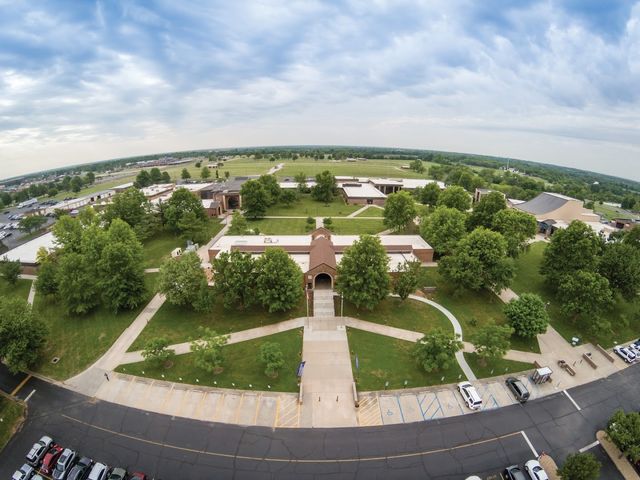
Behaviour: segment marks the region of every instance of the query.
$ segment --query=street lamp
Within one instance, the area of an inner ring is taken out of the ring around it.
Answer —
[[[343,313],[344,299],[343,293],[341,293],[341,317],[344,317]]]

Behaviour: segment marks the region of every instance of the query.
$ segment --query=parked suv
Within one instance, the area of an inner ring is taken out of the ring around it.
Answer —
[[[473,410],[479,410],[482,406],[482,400],[475,388],[470,382],[460,382],[457,387],[460,394],[468,407]]]
[[[524,466],[525,471],[526,471],[531,479],[536,480],[549,480],[548,476],[538,461],[533,459],[526,462]]]
[[[503,474],[506,480],[528,480],[527,475],[521,470],[519,466],[514,465],[506,468]]]
[[[621,359],[627,363],[632,363],[636,360],[636,356],[634,352],[629,349],[625,347],[621,346],[616,346],[613,350]]]
[[[34,473],[34,471],[33,467],[27,464],[23,464],[21,468],[14,473],[12,477],[12,480],[27,480],[31,479]]]
[[[66,477],[66,475],[73,465],[73,464],[77,457],[76,452],[68,448],[65,448],[57,462],[52,476],[53,480],[64,480]]]
[[[38,466],[49,449],[53,444],[53,440],[47,436],[42,436],[40,440],[33,445],[31,449],[26,456],[26,460],[31,466],[36,467]]]
[[[529,399],[530,395],[528,390],[520,380],[514,377],[510,377],[506,379],[506,384],[512,392],[517,400],[521,403],[525,403]]]
[[[96,463],[91,470],[90,474],[87,478],[87,480],[105,480],[108,472],[108,467],[105,465],[100,463]]]

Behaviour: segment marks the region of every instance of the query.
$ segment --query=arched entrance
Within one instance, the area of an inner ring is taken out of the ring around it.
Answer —
[[[333,289],[333,279],[330,274],[324,273],[319,273],[314,279],[314,289]]]

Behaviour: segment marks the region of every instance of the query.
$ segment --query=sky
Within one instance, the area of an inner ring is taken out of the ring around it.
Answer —
[[[534,0],[324,1],[306,0],[260,1],[170,0],[122,1],[0,0],[0,178],[78,163],[169,151],[247,146],[298,145],[351,145],[420,148],[512,157],[579,168],[640,180],[640,0]]]

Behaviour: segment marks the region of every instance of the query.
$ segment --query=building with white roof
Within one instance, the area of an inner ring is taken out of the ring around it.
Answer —
[[[341,187],[343,196],[347,204],[368,204],[383,205],[387,196],[373,185],[369,183],[344,183]]]
[[[19,261],[22,267],[22,273],[29,274],[33,274],[36,272],[38,264],[37,259],[37,254],[40,249],[45,248],[48,252],[55,248],[56,244],[55,238],[53,232],[49,232],[16,247],[2,255],[2,258],[6,257],[9,261]]]

